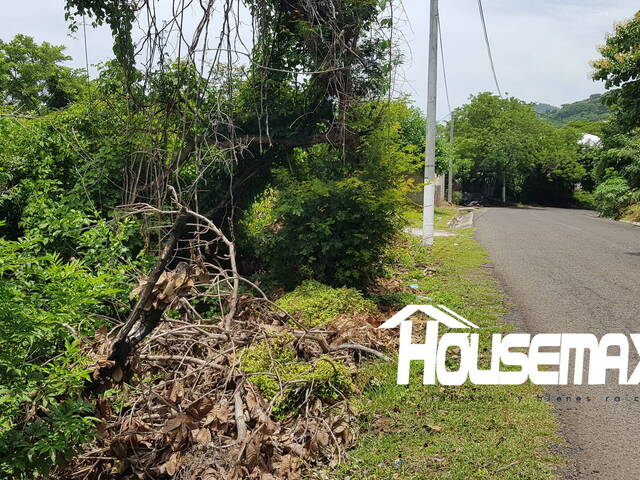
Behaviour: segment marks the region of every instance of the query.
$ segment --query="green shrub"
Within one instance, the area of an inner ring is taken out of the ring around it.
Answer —
[[[279,227],[274,236],[270,258],[272,268],[279,278],[286,279],[285,285],[290,287],[305,279],[312,278],[334,286],[349,285],[359,287],[365,285],[381,272],[381,257],[385,246],[397,231],[400,220],[395,192],[380,190],[370,183],[357,177],[350,177],[335,181],[324,181],[315,179],[298,182],[291,180],[283,191],[274,212],[280,223]]]
[[[460,205],[460,203],[462,200],[462,192],[460,191],[454,191],[452,194],[452,200],[454,205]]]
[[[304,325],[311,327],[326,324],[342,314],[352,314],[375,313],[376,307],[373,302],[364,298],[361,293],[354,289],[348,288],[333,288],[314,281],[305,281],[301,286],[277,300],[276,304],[291,314],[297,316]]]
[[[408,201],[406,193],[413,188],[407,178],[422,159],[421,150],[407,139],[401,124],[409,113],[397,104],[382,106],[368,103],[355,105],[350,122],[353,130],[367,132],[358,144],[342,148],[325,144],[295,149],[286,155],[286,163],[273,170],[271,188],[246,211],[238,229],[243,248],[257,257],[257,264],[272,275],[277,282],[291,289],[305,279],[314,279],[329,285],[363,287],[381,273],[383,252],[388,244],[406,222],[401,215]]]
[[[626,180],[620,177],[613,176],[609,178],[598,185],[593,194],[595,204],[598,211],[605,216],[617,218],[623,209],[631,203],[633,197],[632,192]]]
[[[573,192],[573,203],[576,207],[584,209],[595,210],[597,209],[594,199],[593,193],[582,190],[577,190]]]
[[[360,287],[364,286],[381,273],[382,265],[381,257],[387,244],[399,229],[402,221],[399,211],[401,205],[395,189],[379,189],[368,181],[354,176],[334,181],[325,181],[318,179],[299,181],[291,178],[281,181],[281,190],[269,190],[255,201],[240,221],[239,230],[240,248],[245,252],[257,256],[282,285],[290,289],[305,279],[314,279],[335,286],[346,285]]]
[[[37,210],[37,202],[60,201],[69,208],[94,210],[104,214],[122,202],[121,185],[123,168],[131,155],[131,144],[123,134],[127,127],[113,102],[93,101],[89,103],[79,103],[39,118],[27,120],[23,123],[0,118],[0,188],[3,194],[0,200],[0,216],[7,220],[6,234],[15,240],[23,234],[19,224],[23,219],[24,210],[30,204]]]
[[[274,245],[274,240],[277,227],[277,220],[274,210],[279,197],[279,192],[275,189],[271,187],[267,187],[253,202],[241,217],[238,223],[236,238],[237,247],[245,256],[257,258],[261,260],[268,259]]]
[[[93,334],[100,321],[92,313],[107,313],[101,302],[119,292],[114,286],[122,284],[123,278],[92,274],[76,260],[65,264],[55,255],[31,256],[25,248],[30,245],[0,239],[0,478],[31,478],[35,474],[45,475],[51,467],[64,462],[78,444],[92,439],[95,434],[94,419],[90,415],[93,406],[82,398],[81,393],[89,374],[88,360],[81,351],[80,337]]]
[[[305,399],[304,388],[311,386],[311,397],[330,402],[341,398],[340,392],[345,395],[349,393],[352,384],[350,374],[345,365],[328,358],[322,357],[311,363],[298,360],[293,346],[293,337],[286,334],[279,334],[262,341],[253,344],[242,351],[240,355],[240,363],[241,369],[244,373],[253,374],[248,377],[274,405],[274,415],[279,416],[286,416],[289,412],[294,412]]]

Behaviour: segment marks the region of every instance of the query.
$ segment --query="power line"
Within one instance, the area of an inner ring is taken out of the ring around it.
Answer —
[[[442,64],[443,77],[445,89],[445,93],[450,117],[450,136],[449,141],[453,144],[454,138],[454,117],[450,102],[447,78],[446,73],[444,52],[439,14],[437,18],[438,26],[438,31]],[[448,167],[448,181],[447,186],[448,202],[452,203],[453,173],[453,165],[451,156],[449,156]],[[442,185],[441,198],[444,199],[444,185]]]
[[[445,91],[445,95],[448,107],[449,112],[452,112],[449,94],[447,78],[445,65],[445,61],[443,45],[441,30],[440,18],[438,14],[437,20],[438,26],[438,32],[440,48],[440,53],[442,68],[443,76]]]
[[[478,4],[480,16],[484,34],[485,41],[489,58],[494,79],[499,96],[502,97],[502,94],[499,85],[496,73],[493,59],[490,46],[484,15],[481,0],[478,0]]]
[[[86,25],[86,21],[84,13],[82,17],[83,21],[83,31],[84,47],[85,61],[87,78],[89,81],[90,77],[89,66],[88,53],[87,40]]]

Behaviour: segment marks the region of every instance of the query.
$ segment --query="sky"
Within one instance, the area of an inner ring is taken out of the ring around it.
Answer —
[[[498,80],[502,92],[530,102],[548,103],[557,106],[586,98],[591,94],[604,92],[603,84],[592,82],[590,61],[598,58],[597,46],[603,44],[606,34],[612,32],[616,23],[631,17],[640,7],[636,0],[483,0],[483,8]],[[440,0],[439,7],[445,65],[451,101],[453,108],[466,102],[469,95],[484,91],[496,92],[482,32],[477,0]],[[405,82],[399,87],[410,93],[420,107],[426,105],[426,84],[428,17],[428,0],[404,0],[405,24],[401,26],[406,38],[406,58],[401,75]],[[440,68],[438,91],[438,119],[448,112]]]
[[[590,61],[598,57],[597,47],[614,28],[615,23],[629,18],[640,8],[636,0],[482,0],[498,80],[502,91],[524,100],[559,105],[586,98],[591,94],[602,92],[604,87],[590,79]],[[484,91],[496,91],[485,46],[476,0],[439,0],[440,19],[445,63],[451,102],[454,108],[466,102],[469,95]],[[18,33],[31,35],[39,42],[45,41],[68,46],[67,53],[73,57],[72,66],[85,67],[83,28],[71,36],[64,18],[64,0],[0,0],[0,38],[6,42]],[[401,8],[396,7],[397,25],[405,63],[398,73],[396,89],[410,95],[421,109],[425,107],[429,0],[404,0]],[[107,27],[95,29],[87,26],[87,49],[90,65],[111,58],[111,36]],[[440,57],[438,94],[438,117],[443,120],[448,110],[442,78],[442,57]],[[170,5],[170,0],[159,0],[160,4]],[[91,74],[95,76],[95,67],[90,67]]]

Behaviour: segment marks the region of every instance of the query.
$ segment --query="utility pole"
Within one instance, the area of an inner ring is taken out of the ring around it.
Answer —
[[[502,186],[501,193],[502,203],[506,203],[506,172],[503,172],[502,179]]]
[[[435,178],[436,125],[437,74],[438,8],[438,0],[430,0],[430,17],[428,75],[426,140],[423,209],[423,233],[422,244],[426,246],[433,246],[434,228]]]
[[[453,174],[453,161],[452,156],[453,152],[451,150],[448,163],[448,203],[452,205]],[[454,141],[454,114],[452,109],[450,120],[450,143],[453,148]]]

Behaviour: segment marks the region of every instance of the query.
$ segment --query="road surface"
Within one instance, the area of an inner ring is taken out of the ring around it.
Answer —
[[[513,305],[507,321],[517,325],[519,330],[531,333],[594,333],[599,337],[607,333],[640,333],[640,227],[601,218],[591,211],[533,207],[529,208],[487,208],[477,211],[474,219],[477,240],[488,250],[493,262],[492,267],[503,285]],[[571,463],[560,472],[563,479],[640,480],[640,386],[620,386],[610,377],[606,385],[578,386],[572,385],[546,388],[560,425],[560,432],[567,443],[558,449]],[[630,372],[635,368],[636,356],[630,366]]]

